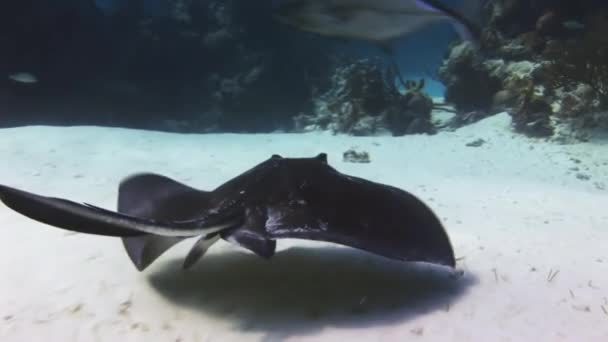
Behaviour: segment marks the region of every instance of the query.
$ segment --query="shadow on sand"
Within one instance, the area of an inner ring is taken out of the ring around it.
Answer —
[[[469,273],[458,277],[449,269],[423,264],[410,264],[392,261],[353,249],[329,247],[323,248],[298,248],[285,249],[268,261],[251,254],[235,252],[208,255],[195,267],[187,272],[181,269],[181,260],[174,260],[159,267],[149,277],[152,286],[172,302],[195,309],[209,315],[222,316],[235,321],[236,328],[246,331],[267,333],[267,339],[273,340],[288,336],[314,334],[326,327],[359,328],[396,324],[436,310],[446,310],[473,285],[477,283],[477,279]]]

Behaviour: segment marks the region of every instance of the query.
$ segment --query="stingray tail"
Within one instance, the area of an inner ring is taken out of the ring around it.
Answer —
[[[108,236],[127,237],[148,234],[175,237],[190,237],[203,234],[209,234],[223,230],[230,227],[239,222],[239,217],[235,214],[228,211],[218,214],[213,214],[185,220],[157,219],[153,217],[146,217],[130,215],[126,213],[111,211],[85,203],[81,204],[66,199],[43,196],[10,187],[0,185],[0,199],[5,205],[27,217],[46,224],[71,231],[89,234]]]
[[[97,209],[88,206],[63,199],[50,197],[46,197],[9,187],[0,185],[0,199],[6,206],[19,213],[31,219],[60,228],[76,232],[107,236],[116,236],[121,237],[142,235],[142,233],[131,228],[127,220],[121,220],[115,216],[108,216],[100,215]]]

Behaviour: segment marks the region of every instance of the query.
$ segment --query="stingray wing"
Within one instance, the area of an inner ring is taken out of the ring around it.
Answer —
[[[334,171],[313,177],[307,174],[305,182],[298,181],[298,190],[293,193],[293,200],[284,205],[268,207],[266,230],[268,238],[297,238],[332,242],[364,250],[394,259],[410,261],[424,261],[453,267],[455,263],[454,253],[447,234],[439,220],[428,206],[411,194],[400,189],[354,177],[347,176]]]

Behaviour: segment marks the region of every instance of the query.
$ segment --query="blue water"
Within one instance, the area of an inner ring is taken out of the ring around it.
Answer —
[[[452,27],[449,23],[438,23],[438,24],[425,28],[409,36],[402,37],[395,42],[393,46],[395,57],[402,75],[406,79],[425,79],[426,83],[425,90],[432,96],[442,96],[444,92],[445,88],[442,83],[436,80],[435,72],[442,62],[448,50],[450,44],[453,40],[458,38]],[[347,49],[350,54],[358,56],[386,56],[376,47],[366,43],[351,43]]]

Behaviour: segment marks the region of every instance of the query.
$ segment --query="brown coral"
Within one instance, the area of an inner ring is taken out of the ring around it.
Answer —
[[[519,106],[509,112],[513,119],[513,125],[516,131],[517,131],[532,137],[544,137],[553,136],[554,130],[550,118],[552,111],[551,105],[543,98],[535,94],[534,88],[531,84],[527,89]]]
[[[403,81],[407,91],[404,95],[400,94],[394,83],[396,77],[395,70],[378,59],[365,59],[338,67],[332,77],[332,85],[329,91],[320,96],[316,100],[316,112],[312,115],[300,115],[293,119],[297,130],[329,129],[336,133],[344,133],[352,135],[372,135],[384,132],[389,132],[394,135],[435,132],[429,117],[433,106],[432,100],[423,91],[424,81]]]
[[[594,90],[602,108],[608,108],[608,18],[605,14],[597,17],[593,21],[593,26],[585,33],[581,39],[572,40],[562,45],[562,49],[555,49],[548,52],[547,54],[551,64],[550,69],[550,81],[553,88],[575,89],[580,84],[585,84],[590,86]]]

